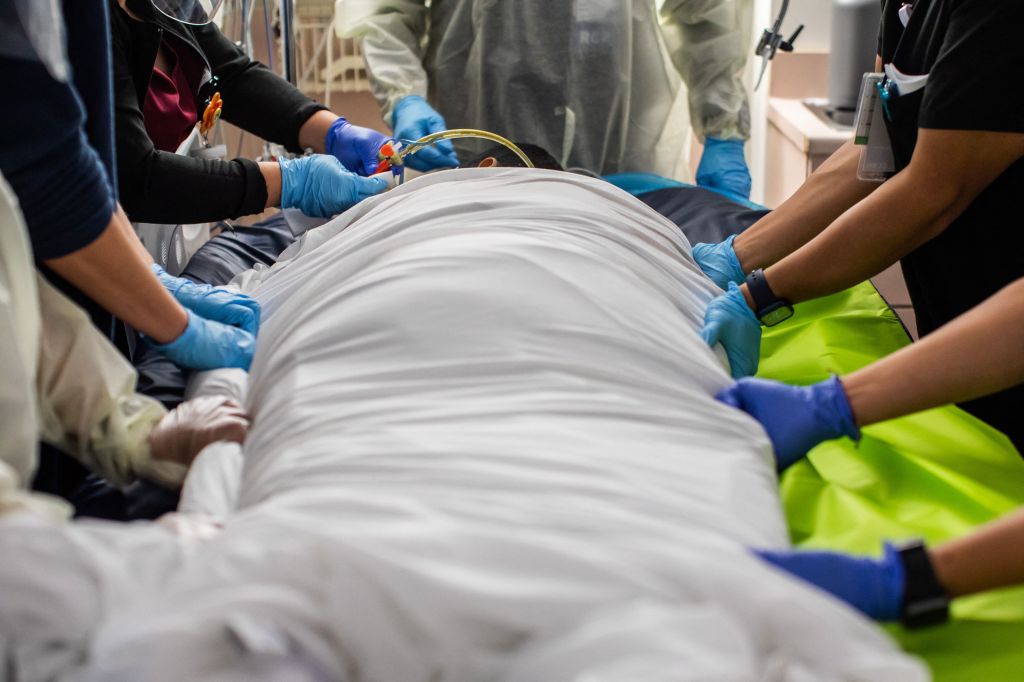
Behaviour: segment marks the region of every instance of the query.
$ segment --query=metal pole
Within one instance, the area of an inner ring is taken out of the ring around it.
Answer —
[[[287,81],[296,86],[298,86],[296,70],[294,36],[294,0],[281,0],[281,14],[282,46],[284,66],[284,76]]]

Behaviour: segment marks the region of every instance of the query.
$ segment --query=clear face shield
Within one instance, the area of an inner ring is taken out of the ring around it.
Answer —
[[[191,25],[204,25],[210,23],[222,4],[224,0],[151,0],[154,7],[160,12],[170,18],[181,23]]]

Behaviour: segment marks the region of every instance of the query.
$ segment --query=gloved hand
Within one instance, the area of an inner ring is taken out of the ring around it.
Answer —
[[[201,317],[241,328],[253,335],[258,333],[261,309],[259,303],[247,295],[208,285],[199,285],[188,280],[170,275],[160,266],[154,263],[151,267],[161,283],[183,307],[193,311]]]
[[[704,326],[700,333],[704,341],[711,347],[720,341],[725,349],[729,361],[732,377],[738,378],[756,373],[758,367],[761,333],[761,324],[749,307],[736,282],[729,282],[727,291],[710,302],[704,314]]]
[[[905,578],[903,565],[895,548],[886,542],[884,556],[880,559],[864,558],[823,551],[770,551],[760,550],[755,552],[764,560],[832,594],[872,618],[883,621],[892,621],[899,618],[905,589]]]
[[[192,369],[205,370],[227,367],[249,368],[255,348],[255,337],[245,330],[203,318],[186,309],[188,323],[184,332],[177,338],[166,344],[149,343],[179,366]]]
[[[745,281],[745,275],[736,255],[733,245],[736,235],[732,235],[722,242],[714,244],[698,243],[693,247],[692,252],[694,259],[703,272],[715,282],[721,289],[727,289],[729,282],[734,282],[738,285]]]
[[[792,386],[780,382],[749,378],[743,379],[719,392],[715,398],[733,407],[744,410],[762,424],[772,443],[778,470],[782,471],[806,455],[809,450],[822,441],[845,436],[859,441],[860,431],[856,423],[844,389],[838,377],[833,377],[825,381],[809,386]]]
[[[215,441],[243,442],[249,425],[249,420],[240,406],[230,399],[206,396],[186,401],[166,414],[152,430],[148,438],[151,459],[171,461],[188,467],[203,448]]]
[[[281,208],[298,208],[307,216],[328,218],[347,209],[364,199],[387,189],[387,182],[381,178],[364,178],[346,169],[338,159],[332,156],[318,154],[292,159],[279,159],[282,177]]]
[[[723,140],[711,137],[706,137],[703,154],[696,175],[697,184],[702,187],[726,191],[748,200],[751,189],[751,179],[744,155],[744,142],[740,140]]]
[[[416,140],[430,134],[446,130],[447,126],[442,116],[421,97],[414,95],[403,97],[395,106],[393,116],[392,129],[397,140]],[[442,141],[403,158],[405,165],[419,171],[426,171],[438,168],[457,167],[459,162],[452,145],[450,141]]]
[[[382,146],[391,140],[390,138],[372,129],[351,124],[344,117],[339,117],[330,127],[326,135],[325,148],[327,153],[335,157],[350,171],[363,176],[373,175],[380,161],[378,155]]]

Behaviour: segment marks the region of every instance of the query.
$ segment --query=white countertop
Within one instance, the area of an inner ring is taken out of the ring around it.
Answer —
[[[831,154],[852,137],[852,130],[837,130],[822,120],[799,99],[769,98],[768,121],[773,125],[793,144],[807,155],[815,156]]]

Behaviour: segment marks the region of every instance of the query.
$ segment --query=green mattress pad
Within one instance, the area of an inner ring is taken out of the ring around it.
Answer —
[[[882,541],[921,537],[933,544],[969,533],[974,527],[1024,505],[1024,462],[1004,435],[952,405],[866,427],[859,445],[847,439],[823,443],[810,452],[808,458],[787,470],[779,482],[783,503],[794,544],[804,548],[825,548],[874,555],[880,554]],[[868,282],[839,294],[798,305],[792,319],[765,332],[759,376],[806,385],[854,370],[911,343],[902,323]],[[956,600],[948,625],[910,632],[894,625],[887,628],[908,652],[921,656],[930,666],[936,680],[995,681],[1024,680],[1024,588],[1014,588]]]

